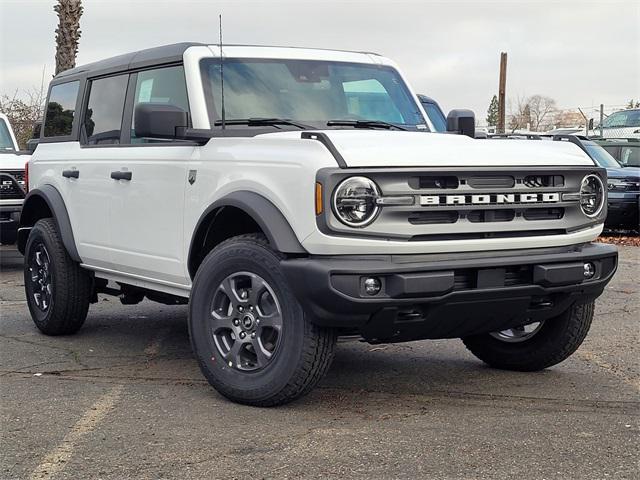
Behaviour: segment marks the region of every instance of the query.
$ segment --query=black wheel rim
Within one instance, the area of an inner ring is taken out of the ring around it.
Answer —
[[[283,324],[280,304],[276,295],[268,282],[258,275],[250,272],[239,272],[228,276],[222,281],[214,292],[211,306],[210,331],[217,350],[229,367],[242,372],[252,372],[263,369],[272,362],[281,342]]]
[[[31,285],[31,296],[36,307],[43,312],[47,312],[51,307],[53,299],[53,287],[50,258],[47,250],[44,244],[38,243],[33,247],[29,260],[29,278]]]

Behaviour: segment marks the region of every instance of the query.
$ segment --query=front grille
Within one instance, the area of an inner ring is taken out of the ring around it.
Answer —
[[[606,178],[604,169],[593,166],[541,167],[478,167],[439,168],[329,169],[319,172],[318,179],[331,193],[345,177],[360,175],[370,177],[378,186],[382,196],[391,198],[389,204],[381,206],[375,221],[363,228],[355,229],[342,224],[331,211],[331,205],[327,203],[326,216],[319,216],[318,227],[326,234],[372,237],[409,241],[473,240],[562,235],[589,227],[603,220],[606,214],[606,207],[597,219],[588,218],[580,208],[579,195],[582,179],[591,173]],[[401,198],[413,197],[413,202],[392,203],[394,195]]]
[[[25,192],[26,188],[24,176],[25,176],[24,171],[7,171],[3,172],[0,172],[0,199],[23,199],[25,196]]]
[[[442,211],[440,212],[437,211],[433,212],[414,212],[409,215],[408,219],[411,224],[416,225],[455,223],[459,218],[459,213],[455,211]]]

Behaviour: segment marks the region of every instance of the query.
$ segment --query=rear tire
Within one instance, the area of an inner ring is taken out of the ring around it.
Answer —
[[[291,291],[280,268],[281,254],[271,249],[263,235],[248,234],[232,238],[222,243],[209,253],[200,266],[194,281],[190,301],[189,329],[192,346],[203,374],[217,391],[234,402],[255,406],[268,407],[288,403],[308,393],[326,373],[332,361],[336,337],[334,330],[317,327],[306,318],[300,305]]]
[[[580,305],[574,305],[562,314],[554,318],[546,320],[533,335],[520,341],[509,339],[500,341],[498,333],[469,336],[462,339],[466,347],[478,358],[492,367],[500,369],[519,371],[538,371],[560,363],[574,353],[582,343],[588,332],[592,321],[594,309],[594,302]]]
[[[48,335],[64,335],[76,333],[82,326],[87,316],[92,290],[92,275],[71,258],[64,247],[53,218],[40,219],[31,230],[25,247],[24,280],[27,303],[33,320],[39,330]]]

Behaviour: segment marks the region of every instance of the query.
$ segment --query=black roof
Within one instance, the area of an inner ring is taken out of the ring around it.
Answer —
[[[62,72],[57,75],[53,80],[67,80],[71,77],[91,75],[92,76],[102,75],[131,69],[142,68],[163,63],[172,63],[182,61],[185,50],[192,46],[203,46],[207,44],[192,42],[179,43],[151,48],[125,54],[73,68]]]
[[[122,71],[147,67],[165,63],[168,64],[182,61],[184,52],[190,47],[195,46],[203,46],[214,45],[205,43],[193,42],[184,42],[151,48],[129,53],[109,58],[70,69],[62,72],[54,77],[53,83],[58,83],[58,81],[68,81],[74,78],[92,76],[90,77],[105,75]],[[353,52],[374,55],[380,55],[372,52]],[[288,48],[308,48],[306,47],[285,47]],[[229,46],[238,46],[238,44],[229,44]]]

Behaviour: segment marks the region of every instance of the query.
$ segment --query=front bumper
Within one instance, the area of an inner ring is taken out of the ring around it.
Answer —
[[[582,244],[566,247],[477,253],[406,255],[315,256],[282,260],[282,267],[291,288],[311,320],[318,325],[356,330],[369,341],[390,342],[429,338],[454,338],[504,329],[557,316],[575,303],[589,302],[599,296],[617,268],[617,251],[614,246],[601,244]],[[369,277],[378,277],[383,288],[376,296],[366,295],[363,282]],[[596,270],[593,278],[585,280],[583,272],[585,262],[593,263]]]
[[[22,205],[18,204],[19,205],[0,205],[0,243],[5,244],[10,244],[16,242],[17,231],[19,224]]]
[[[608,210],[605,225],[610,228],[621,228],[640,229],[640,193],[615,193],[609,192],[608,197]]]

